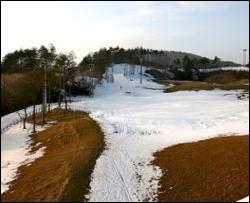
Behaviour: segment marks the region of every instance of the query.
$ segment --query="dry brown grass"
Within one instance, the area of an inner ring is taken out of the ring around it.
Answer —
[[[44,131],[38,133],[32,136],[34,141],[32,151],[36,150],[35,145],[39,142],[43,144],[40,146],[46,146],[46,153],[42,157],[37,159],[29,166],[22,166],[18,168],[18,173],[20,174],[17,179],[12,182],[9,190],[2,195],[2,201],[82,201],[89,188],[90,178],[91,173],[95,165],[96,160],[104,148],[104,137],[100,128],[96,122],[91,119],[87,113],[76,111],[74,112],[70,111],[66,112],[61,109],[55,109],[46,116],[51,120],[57,120],[59,123],[54,124],[49,128]],[[38,121],[42,118],[40,113],[38,116]]]
[[[193,81],[185,81],[167,80],[161,80],[156,82],[160,82],[158,83],[165,85],[173,84],[174,86],[166,90],[166,92],[171,92],[189,90],[212,90],[218,88],[218,89],[227,90],[242,89],[246,91],[249,91],[249,85],[246,85],[246,83],[249,83],[249,80],[245,79],[244,80],[236,81],[228,83],[213,83],[209,82]]]
[[[239,81],[232,72],[220,72],[222,73],[217,73],[212,75],[207,78],[206,79],[205,81],[209,82],[213,82],[221,84],[231,83],[234,82]]]
[[[249,156],[248,150],[249,144],[249,136],[232,136],[228,137],[222,137],[191,143],[181,144],[167,148],[155,154],[154,164],[160,167],[165,172],[160,181],[162,187],[161,187],[158,200],[167,202],[186,201],[205,201],[209,202],[214,201],[227,201],[229,202],[241,199],[248,195],[249,183],[249,164],[248,160]]]
[[[22,73],[14,73],[10,74],[1,74],[1,80],[5,81],[9,81],[14,82],[17,80],[22,78],[23,76],[24,78],[24,74]]]

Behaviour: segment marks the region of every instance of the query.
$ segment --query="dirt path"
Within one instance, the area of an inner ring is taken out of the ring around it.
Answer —
[[[248,196],[249,174],[248,175],[249,170],[248,159],[249,155],[248,151],[249,143],[249,136],[233,136],[227,137],[215,138],[203,141],[185,144],[181,144],[170,147],[155,154],[156,158],[154,164],[160,167],[165,172],[161,180],[161,187],[158,200],[166,202],[187,201],[204,201],[208,202],[213,201],[224,201],[229,202],[238,200]]]
[[[46,146],[46,152],[44,156],[34,161],[30,166],[26,165],[22,166],[18,169],[18,178],[12,182],[9,190],[2,194],[2,201],[81,201],[84,199],[84,195],[88,192],[91,173],[95,165],[96,160],[104,149],[104,137],[102,132],[97,123],[90,118],[87,113],[78,111],[72,112],[73,111],[65,112],[60,109],[55,109],[46,117],[50,120],[59,121],[51,127],[33,136],[34,144],[33,142],[32,151],[33,151],[42,146]],[[38,115],[38,123],[41,119],[41,115]]]

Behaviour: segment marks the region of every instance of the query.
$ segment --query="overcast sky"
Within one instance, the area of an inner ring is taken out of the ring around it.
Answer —
[[[97,51],[100,47],[118,46],[128,48],[140,46],[147,48],[166,50],[185,51],[212,58],[217,55],[224,60],[231,60],[237,62],[242,63],[242,49],[245,48],[249,49],[249,2],[180,2],[72,2],[7,2],[1,1],[1,56],[16,49],[38,47],[42,44],[47,45],[54,44],[59,52],[65,52],[74,51],[79,62],[87,53]]]

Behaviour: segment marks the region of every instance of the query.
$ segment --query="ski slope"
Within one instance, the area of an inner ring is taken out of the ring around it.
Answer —
[[[144,74],[142,84],[140,84],[140,66],[136,66],[121,64],[109,68],[106,74],[102,84],[97,86],[94,98],[83,97],[70,105],[73,109],[86,111],[90,112],[91,117],[97,121],[101,126],[105,134],[106,149],[97,161],[92,177],[89,194],[87,195],[88,201],[123,201],[127,202],[138,201],[156,201],[159,182],[162,172],[159,168],[152,165],[153,153],[166,147],[177,144],[196,141],[214,137],[220,135],[245,134],[249,134],[249,99],[238,100],[237,95],[241,91],[224,91],[220,90],[206,91],[182,91],[171,93],[163,93],[165,87],[153,82]],[[143,66],[143,74],[147,68]]]

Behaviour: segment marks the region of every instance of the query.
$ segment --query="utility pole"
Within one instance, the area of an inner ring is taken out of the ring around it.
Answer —
[[[112,60],[111,66],[115,65],[114,64],[114,52],[115,54],[114,50],[111,50],[111,54]]]
[[[43,68],[42,66],[44,73],[44,81],[43,94],[43,98],[42,113],[42,123],[45,124],[45,116],[47,104],[47,72],[46,74],[47,70],[48,62],[49,61],[45,60],[41,62],[43,63],[42,64]]]
[[[243,49],[243,66],[247,65],[246,64],[246,55],[247,49]]]
[[[140,59],[139,57],[141,67],[140,68],[140,84],[142,84],[142,61],[143,59],[141,55],[140,54]]]
[[[60,67],[59,83],[59,95],[58,106],[61,107],[61,100],[62,96],[61,98],[62,90],[62,68]]]
[[[142,84],[142,67],[143,57],[139,52],[138,54],[140,65],[140,84]]]
[[[65,70],[66,66],[65,68],[66,65],[64,65],[63,68],[63,86],[64,94],[65,108],[66,112],[67,110],[67,99],[65,85]]]

